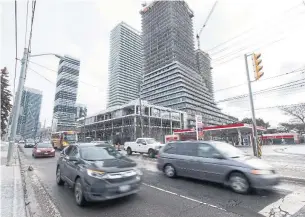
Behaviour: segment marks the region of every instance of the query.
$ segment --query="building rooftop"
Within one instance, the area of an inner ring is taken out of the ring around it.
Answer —
[[[42,95],[44,93],[42,91],[37,89],[26,87],[24,87],[24,90],[29,92]]]

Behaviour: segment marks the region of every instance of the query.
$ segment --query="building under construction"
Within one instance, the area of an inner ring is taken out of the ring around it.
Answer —
[[[172,134],[173,130],[184,129],[187,123],[187,114],[184,112],[176,110],[170,108],[162,107],[150,104],[146,101],[134,100],[124,105],[112,107],[79,121],[78,128],[79,135],[78,136],[79,140],[84,140],[89,137],[95,140],[102,140],[113,141],[116,136],[120,137],[123,143],[126,141],[132,141],[140,137],[152,137],[163,143],[165,135]]]

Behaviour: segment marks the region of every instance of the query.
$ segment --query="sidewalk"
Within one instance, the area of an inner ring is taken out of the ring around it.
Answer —
[[[289,179],[297,181],[304,181],[305,183],[305,174],[304,155],[297,155],[287,152],[283,152],[277,151],[284,148],[287,146],[274,145],[276,146],[263,146],[262,150],[263,152],[262,159],[274,166],[275,168],[281,176],[287,179]],[[244,147],[240,149],[242,150],[248,154],[253,155],[253,152],[252,147]]]
[[[16,150],[14,151],[15,155],[12,160],[12,166],[6,166],[7,156],[8,144],[1,141],[1,171],[1,216],[6,217],[26,217],[24,198],[24,194],[23,190],[22,181],[19,162]]]

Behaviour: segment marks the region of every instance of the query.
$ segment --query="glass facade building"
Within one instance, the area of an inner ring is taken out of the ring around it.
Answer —
[[[200,73],[203,78],[204,83],[208,89],[214,100],[214,89],[212,77],[211,64],[211,59],[208,53],[206,53],[201,50],[197,49],[196,52],[197,66]]]
[[[17,135],[21,137],[23,139],[29,139],[27,138],[35,139],[39,130],[39,122],[40,114],[42,99],[42,91],[36,89],[30,88],[25,87],[23,93],[22,93],[20,114],[18,119],[17,130]]]
[[[111,31],[110,42],[109,74],[109,79],[108,102],[107,107],[119,106],[124,104],[139,97],[140,84],[142,77],[142,65],[143,61],[142,42],[140,32],[139,32],[123,22],[121,22]]]
[[[205,83],[204,78],[198,69],[194,44],[193,23],[192,19],[194,15],[192,11],[184,1],[155,1],[150,4],[145,6],[140,12],[142,16],[142,35],[144,51],[144,80],[142,88],[142,93],[143,99],[160,106],[168,107],[186,112],[188,115],[188,127],[195,127],[195,115],[201,115],[205,125],[214,125],[233,122],[238,119],[223,114],[214,101],[212,94]]]
[[[80,63],[80,61],[74,58],[68,56],[64,56],[64,58],[60,60],[58,70],[56,88],[55,99],[54,104],[52,126],[52,132],[67,130],[74,130],[76,126],[76,107],[75,105],[77,97],[78,86]]]

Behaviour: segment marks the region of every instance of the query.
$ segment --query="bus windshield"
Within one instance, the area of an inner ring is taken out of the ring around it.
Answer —
[[[63,136],[64,140],[69,141],[76,141],[76,134],[64,134]]]

